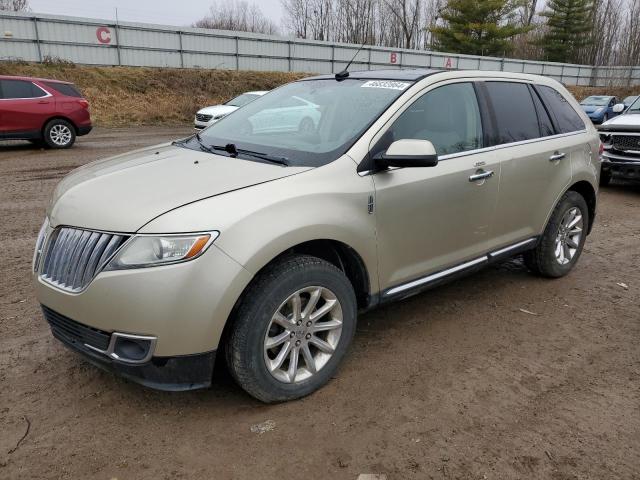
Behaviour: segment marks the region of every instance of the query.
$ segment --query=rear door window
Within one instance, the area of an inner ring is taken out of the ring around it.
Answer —
[[[0,91],[3,99],[17,99],[36,98],[46,96],[46,92],[45,92],[31,82],[22,80],[0,80]]]
[[[536,85],[535,89],[539,92],[542,99],[552,114],[555,118],[559,133],[569,133],[582,130],[586,128],[582,119],[565,98],[556,89],[546,86]]]
[[[492,145],[504,144],[533,139],[541,137],[540,127],[538,123],[538,116],[527,84],[511,82],[489,82],[484,83],[495,115],[495,131],[490,135]]]
[[[46,86],[55,90],[61,94],[67,96],[79,98],[83,97],[79,90],[74,85],[54,82],[43,82]]]

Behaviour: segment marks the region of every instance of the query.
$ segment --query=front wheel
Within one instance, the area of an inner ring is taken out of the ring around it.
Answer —
[[[355,332],[357,309],[355,293],[350,282],[341,270],[319,258],[308,256],[292,256],[279,261],[265,269],[248,288],[241,299],[225,349],[229,370],[239,385],[255,398],[267,403],[290,400],[306,396],[321,387],[331,378],[345,354]]]
[[[546,228],[537,246],[524,254],[524,261],[527,267],[532,271],[543,276],[554,278],[564,276],[573,268],[581,254],[584,244],[589,223],[589,212],[584,197],[575,191],[568,191],[560,200],[553,212]]]
[[[74,144],[76,137],[75,128],[68,121],[61,119],[53,119],[45,126],[44,133],[44,141],[47,146],[51,148],[62,149],[69,148]]]

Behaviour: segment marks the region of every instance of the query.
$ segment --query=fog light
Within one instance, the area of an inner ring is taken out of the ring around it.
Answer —
[[[113,353],[120,359],[134,361],[138,362],[144,359],[148,355],[151,344],[150,340],[142,340],[126,338],[122,337],[117,339],[115,344]]]

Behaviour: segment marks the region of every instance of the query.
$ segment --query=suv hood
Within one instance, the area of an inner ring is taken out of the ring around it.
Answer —
[[[632,113],[624,113],[626,114],[619,115],[609,120],[601,125],[601,127],[608,126],[620,126],[618,125],[629,126],[640,127],[640,114]]]
[[[311,169],[307,167],[285,167],[201,152],[165,144],[91,163],[75,170],[62,180],[55,190],[47,213],[52,226],[65,225],[91,229],[119,232],[134,232],[153,219],[166,212],[192,202],[296,174]],[[211,218],[211,227],[215,227],[215,218]]]
[[[226,115],[238,109],[238,107],[229,105],[218,105],[206,107],[202,109],[197,112],[199,114],[213,115],[213,116],[222,114]]]

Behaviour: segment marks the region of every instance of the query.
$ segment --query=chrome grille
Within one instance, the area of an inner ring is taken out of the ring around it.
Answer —
[[[118,249],[129,237],[121,235],[66,227],[57,229],[53,232],[47,245],[40,276],[45,281],[67,291],[76,292],[83,290],[91,281]]]
[[[622,135],[614,135],[612,143],[613,143],[613,147],[617,150],[626,151],[630,150],[635,151],[640,151],[640,136]]]
[[[203,122],[207,122],[211,120],[213,116],[212,115],[202,114],[196,114],[196,119],[199,121]]]

